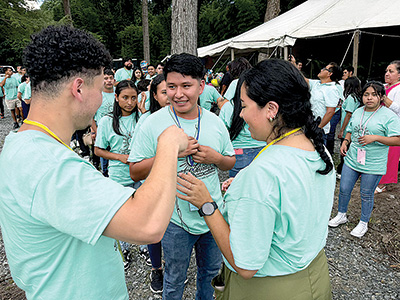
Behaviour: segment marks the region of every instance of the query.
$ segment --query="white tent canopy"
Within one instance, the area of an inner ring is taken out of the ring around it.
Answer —
[[[223,53],[228,49],[246,50],[254,51],[278,46],[282,47],[289,46],[293,46],[297,38],[303,38],[320,36],[334,33],[357,30],[365,28],[371,28],[392,26],[396,26],[400,25],[400,20],[398,13],[400,10],[400,0],[309,0],[304,3],[279,16],[248,31],[233,38],[204,47],[198,48],[198,56],[201,57],[219,55]]]

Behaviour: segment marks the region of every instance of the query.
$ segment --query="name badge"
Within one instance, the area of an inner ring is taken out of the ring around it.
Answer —
[[[361,148],[358,148],[357,153],[357,162],[361,164],[361,165],[365,165],[366,157],[366,150]]]

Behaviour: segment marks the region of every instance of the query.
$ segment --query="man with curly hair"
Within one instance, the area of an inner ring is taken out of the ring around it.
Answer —
[[[178,154],[187,148],[188,138],[181,130],[174,126],[165,130],[159,138],[156,158],[151,173],[141,188],[136,191],[122,186],[105,177],[89,163],[82,159],[68,147],[73,132],[88,126],[102,101],[103,68],[109,65],[111,58],[104,46],[88,33],[66,26],[47,28],[34,36],[25,51],[25,63],[31,76],[32,92],[31,110],[28,118],[17,133],[13,132],[7,136],[0,158],[0,222],[7,256],[13,278],[17,285],[25,291],[28,299],[128,299],[122,259],[115,245],[115,239],[146,244],[160,241],[168,224],[173,211],[176,189],[176,167]]]

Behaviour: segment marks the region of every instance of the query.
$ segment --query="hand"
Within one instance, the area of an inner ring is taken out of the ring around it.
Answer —
[[[342,156],[346,156],[348,148],[348,142],[345,140],[344,140],[340,148],[340,152]]]
[[[211,197],[205,184],[190,173],[186,174],[180,173],[177,179],[177,190],[182,193],[177,193],[177,197],[181,199],[189,202],[198,208],[200,208],[204,203],[213,201]]]
[[[214,164],[218,165],[218,163],[221,157],[221,154],[220,154],[216,151],[210,147],[202,145],[199,145],[197,153],[193,154],[192,156],[193,160],[197,163],[208,164]]]
[[[365,135],[363,136],[362,136],[358,138],[358,142],[363,146],[367,145],[373,142],[377,141],[377,137],[379,136],[375,135]]]
[[[190,136],[188,138],[188,144],[186,149],[177,156],[180,157],[185,157],[191,155],[192,155],[198,152],[199,145],[197,140],[194,138]]]
[[[142,114],[146,112],[145,104],[146,102],[146,95],[143,91],[141,94],[142,96],[141,100],[138,104],[138,109]]]
[[[222,183],[222,185],[221,190],[225,192],[226,192],[229,187],[231,184],[234,178],[235,177],[232,177],[228,179]]]
[[[185,132],[181,129],[174,125],[171,125],[171,126],[164,130],[160,136],[158,138],[158,143],[164,143],[169,146],[172,145],[179,145],[179,149],[178,156],[187,149],[189,141],[189,138]]]
[[[125,164],[129,164],[127,160],[128,160],[129,155],[125,154],[120,154],[119,157],[119,161]]]

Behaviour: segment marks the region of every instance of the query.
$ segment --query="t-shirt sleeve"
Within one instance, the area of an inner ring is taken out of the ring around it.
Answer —
[[[131,150],[129,158],[129,162],[139,162],[145,159],[151,158],[156,155],[157,143],[157,138],[153,138],[151,130],[151,127],[146,125],[148,120],[145,121],[136,131],[135,137],[131,145]]]
[[[218,91],[214,88],[213,89],[212,94],[212,98],[213,102],[217,103],[217,100],[221,97],[222,97]]]
[[[358,106],[358,101],[353,97],[350,95],[347,97],[349,98],[348,101],[345,111],[348,112],[352,113],[357,109],[359,105]]]
[[[218,120],[220,122],[218,122],[222,128],[222,150],[221,154],[225,156],[234,156],[235,154],[232,143],[231,142],[228,130],[227,129],[222,121]]]
[[[122,80],[121,75],[121,71],[119,70],[117,70],[115,74],[115,80],[116,82],[120,82]]]
[[[220,112],[219,117],[225,125],[228,131],[231,125],[231,115],[229,113],[228,106],[231,104],[227,103],[221,108]]]
[[[61,232],[72,236],[89,244],[94,245],[103,233],[105,229],[115,214],[120,208],[130,197],[134,190],[123,186],[104,176],[91,165],[78,157],[63,160],[43,175],[36,188],[31,207],[31,215]]]
[[[109,132],[108,124],[109,118],[108,116],[104,116],[100,121],[98,125],[97,133],[95,142],[95,146],[102,149],[106,149],[110,144],[110,142],[108,139]]]
[[[399,136],[400,136],[400,118],[392,112],[391,111],[391,115],[388,119],[386,125],[387,131],[386,133],[388,137]]]
[[[236,88],[236,83],[235,85],[232,81],[231,83],[226,91],[224,95],[224,99],[225,98],[228,100],[232,100],[235,94]]]

